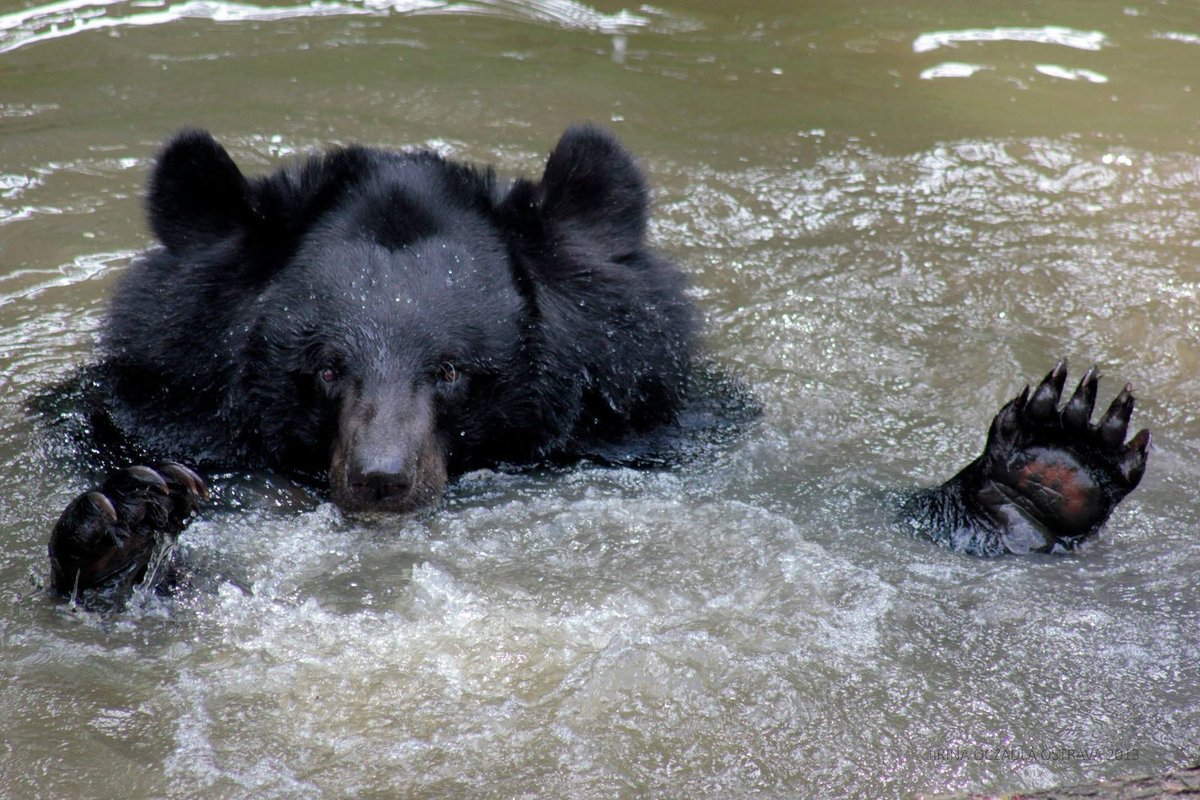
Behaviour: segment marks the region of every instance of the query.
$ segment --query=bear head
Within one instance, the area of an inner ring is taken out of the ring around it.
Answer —
[[[563,449],[582,430],[624,432],[672,419],[686,381],[694,324],[679,272],[644,247],[648,191],[633,161],[609,134],[588,125],[569,129],[551,154],[542,179],[499,185],[492,172],[447,160],[429,151],[397,152],[358,147],[334,149],[259,178],[247,178],[209,133],[185,130],[162,150],[152,177],[148,199],[150,224],[161,244],[128,270],[118,286],[104,340],[126,402],[181,410],[172,424],[180,442],[196,427],[219,424],[237,460],[327,477],[333,500],[348,510],[404,511],[434,502],[450,475],[468,468],[539,458]]]

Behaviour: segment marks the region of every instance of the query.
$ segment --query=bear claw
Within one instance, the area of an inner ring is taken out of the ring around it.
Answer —
[[[1057,412],[1057,406],[1065,383],[1067,362],[1063,357],[1047,375],[1034,392],[1026,407],[1026,414],[1039,421],[1046,421]]]
[[[1107,447],[1118,447],[1123,444],[1126,436],[1128,423],[1134,406],[1134,399],[1132,393],[1133,386],[1127,382],[1123,389],[1113,401],[1109,408],[1098,424],[1098,429],[1101,439]]]
[[[1097,394],[1098,382],[1100,376],[1097,366],[1093,365],[1085,374],[1061,414],[1062,423],[1065,428],[1076,430],[1086,430],[1092,415]]]
[[[1123,478],[1132,487],[1139,483],[1145,471],[1152,439],[1149,429],[1142,429],[1127,444],[1119,462],[1119,468]]]
[[[157,544],[173,542],[209,494],[205,483],[194,471],[173,462],[163,462],[154,467],[134,466],[112,473],[98,489],[83,493],[68,505],[52,531],[48,552],[51,567],[50,584],[53,591],[76,600],[85,598],[85,593],[119,594],[141,582]]]

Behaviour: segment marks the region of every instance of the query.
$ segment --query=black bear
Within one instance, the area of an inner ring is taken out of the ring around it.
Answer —
[[[323,477],[334,502],[345,509],[402,512],[435,503],[450,476],[475,467],[577,457],[593,442],[617,441],[672,425],[687,398],[698,324],[681,271],[646,245],[648,191],[634,161],[610,134],[589,125],[569,128],[550,155],[540,180],[499,181],[491,170],[460,164],[428,151],[400,152],[349,146],[313,156],[263,177],[246,178],[209,133],[183,131],[163,148],[150,179],[147,214],[159,244],[134,262],[120,280],[101,339],[102,359],[92,372],[109,420],[148,451],[191,463],[253,466]],[[1031,396],[1022,395],[996,417],[984,455],[940,488],[912,497],[903,513],[918,530],[959,550],[981,553],[1069,550],[1095,532],[1144,471],[1150,435],[1123,442],[1133,400],[1127,389],[1097,425],[1090,422],[1097,375],[1090,371],[1064,410],[1058,411],[1066,364],[1060,364]],[[180,531],[207,490],[198,475],[177,463],[125,469],[69,505],[51,535],[51,587],[65,595],[128,587],[143,576],[155,543]]]

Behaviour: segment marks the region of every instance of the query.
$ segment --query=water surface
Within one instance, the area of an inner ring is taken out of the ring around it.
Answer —
[[[964,790],[1015,790],[1171,768],[1200,756],[1200,599],[1196,599],[1200,360],[1196,307],[1200,266],[1200,16],[1189,2],[1044,2],[1031,11],[995,3],[764,2],[736,12],[715,1],[633,7],[548,0],[473,2],[66,2],[10,3],[0,14],[0,491],[0,783],[6,796],[223,797],[899,797]],[[479,473],[460,483],[436,513],[382,522],[355,521],[278,479],[213,475],[220,502],[182,538],[198,587],[176,600],[147,599],[115,619],[72,612],[38,593],[49,526],[87,479],[79,458],[49,443],[27,413],[27,398],[89,357],[112,279],[147,241],[138,196],[158,142],[184,124],[210,127],[251,172],[330,142],[427,147],[515,172],[536,173],[563,127],[584,118],[610,125],[639,156],[655,187],[654,241],[687,269],[707,319],[706,351],[753,386],[765,412],[756,424],[702,460],[650,472],[590,466],[514,475]],[[1063,355],[1103,369],[1102,403],[1127,379],[1139,389],[1136,424],[1153,428],[1156,446],[1147,476],[1091,550],[1068,558],[971,560],[906,537],[889,524],[891,494],[944,480],[978,451],[994,410]]]

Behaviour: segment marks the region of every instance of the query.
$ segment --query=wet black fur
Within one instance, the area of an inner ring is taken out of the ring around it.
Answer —
[[[102,338],[99,380],[115,423],[154,453],[195,462],[258,466],[317,474],[326,469],[339,432],[338,407],[346,398],[324,390],[319,376],[330,363],[350,374],[341,391],[361,392],[388,380],[405,390],[452,362],[462,380],[435,395],[437,433],[451,473],[484,465],[569,455],[587,441],[614,439],[673,422],[686,392],[697,324],[681,272],[646,246],[647,190],[637,166],[613,138],[599,128],[569,128],[551,155],[541,181],[500,182],[491,170],[457,163],[429,151],[398,152],[354,146],[327,151],[263,176],[245,178],[221,146],[203,131],[183,131],[159,155],[148,192],[148,217],[160,244],[135,261],[119,280]]]

